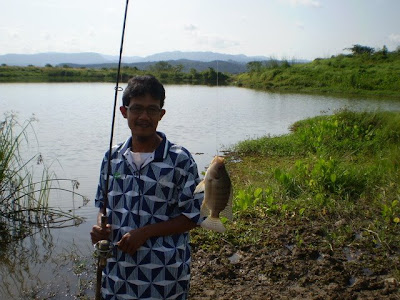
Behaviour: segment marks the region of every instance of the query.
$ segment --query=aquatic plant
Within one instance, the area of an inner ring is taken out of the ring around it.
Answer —
[[[74,212],[67,212],[49,205],[50,190],[66,191],[81,196],[87,203],[87,198],[75,192],[76,184],[73,186],[73,190],[64,188],[59,184],[63,181],[72,181],[68,179],[59,179],[44,163],[43,157],[39,154],[26,159],[23,156],[22,149],[28,142],[28,129],[32,129],[32,122],[34,122],[34,117],[21,124],[18,123],[17,118],[15,114],[6,114],[4,120],[0,125],[0,229],[2,242],[17,239],[23,238],[34,233],[36,229],[44,228],[67,226],[68,222],[74,221],[75,225],[83,220],[73,215]],[[37,169],[42,169],[41,177],[37,178],[34,174],[32,165],[36,165]]]

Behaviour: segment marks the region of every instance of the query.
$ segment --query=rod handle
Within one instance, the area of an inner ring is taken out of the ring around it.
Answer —
[[[106,229],[106,227],[108,219],[106,215],[104,214],[102,214],[101,219],[101,227],[102,229]]]

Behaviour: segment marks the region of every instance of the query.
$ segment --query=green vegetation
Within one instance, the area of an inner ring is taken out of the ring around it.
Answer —
[[[363,95],[393,97],[398,99],[400,91],[400,50],[393,52],[388,52],[385,45],[381,51],[374,52],[373,49],[365,46],[356,45],[349,49],[354,53],[351,55],[340,55],[327,59],[315,59],[313,62],[305,64],[291,64],[288,62],[279,63],[275,61],[271,61],[266,64],[259,62],[253,62],[248,64],[248,72],[234,76],[235,85],[251,88],[281,92],[323,93],[328,94]]]
[[[0,66],[0,82],[115,82],[118,73],[116,68],[109,69],[81,68],[72,68],[67,66],[59,67],[54,67],[49,64],[44,67],[40,67],[30,66],[26,67],[4,66]],[[133,75],[141,75],[150,73],[157,77],[164,83],[174,84],[181,83],[192,84],[225,85],[229,77],[225,73],[217,72],[212,68],[202,72],[197,72],[194,68],[188,73],[182,72],[182,66],[175,67],[166,62],[159,62],[152,66],[151,71],[142,71],[135,68],[123,67],[120,73],[120,81],[127,82]]]
[[[195,231],[193,240],[196,246],[210,250],[220,251],[227,242],[239,249],[246,249],[251,246],[260,248],[267,247],[277,242],[271,239],[271,230],[283,230],[282,235],[288,237],[296,247],[307,249],[317,249],[322,253],[332,253],[350,245],[366,254],[374,270],[390,267],[393,276],[399,279],[399,265],[387,258],[400,250],[400,237],[398,233],[400,229],[400,112],[357,113],[344,110],[329,116],[321,116],[297,122],[291,127],[291,133],[285,136],[269,137],[244,141],[237,144],[228,156],[228,166],[234,186],[234,223],[226,223],[228,230],[222,236],[202,230]]]
[[[263,188],[263,200],[269,210],[274,207],[272,203],[277,202],[284,211],[313,218],[321,214],[328,215],[333,218],[347,217],[351,220],[359,219],[367,227],[373,227],[380,233],[399,229],[400,205],[400,112],[359,113],[342,111],[331,116],[317,117],[297,122],[292,127],[292,134],[280,137],[267,137],[257,140],[243,141],[236,146],[235,151],[244,161],[238,165],[247,165],[255,156],[260,160],[269,160],[268,172],[262,168],[257,170],[247,169],[234,177],[255,177],[250,185],[241,183],[238,187],[241,192],[257,183],[255,191]],[[247,205],[263,202],[259,199],[261,193],[257,191]],[[240,170],[233,166],[235,173]],[[288,136],[292,142],[288,144]],[[398,242],[398,238],[393,237]]]
[[[27,142],[28,130],[34,120],[29,120],[22,125],[17,122],[15,115],[6,115],[4,120],[0,125],[0,228],[1,236],[0,240],[2,245],[6,246],[9,241],[23,238],[34,233],[36,229],[62,226],[66,226],[66,223],[73,221],[78,224],[83,220],[74,216],[70,213],[49,206],[49,195],[51,190],[63,190],[84,197],[74,191],[79,183],[72,180],[72,190],[64,189],[60,186],[54,187],[53,183],[59,183],[66,179],[57,179],[43,163],[43,159],[41,155],[34,156],[26,160],[21,155],[20,148],[26,146],[23,142]],[[30,167],[32,163],[36,163],[35,169],[42,167],[42,174],[39,179],[35,179],[33,172],[33,168]]]
[[[236,75],[218,72],[211,68],[205,71],[199,72],[193,68],[188,72],[183,72],[183,65],[174,66],[167,62],[163,61],[158,62],[151,66],[148,71],[140,70],[135,67],[123,66],[120,76],[121,82],[127,82],[131,76],[150,73],[159,78],[163,83],[170,84],[234,85],[244,87],[276,92],[315,93],[342,95],[369,96],[376,97],[399,98],[400,90],[400,48],[390,53],[386,46],[377,51],[371,47],[359,45],[344,49],[351,51],[350,55],[340,55],[326,59],[316,59],[312,62],[303,64],[290,63],[286,61],[269,60],[265,62],[255,61],[247,64],[248,72]],[[48,64],[44,67],[38,67],[30,66],[26,67],[0,66],[0,82],[114,82],[117,75],[117,68],[72,68],[67,65],[56,67]]]

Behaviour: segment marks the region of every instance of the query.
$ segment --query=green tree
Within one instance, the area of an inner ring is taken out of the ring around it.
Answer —
[[[357,44],[356,45],[352,45],[354,46],[350,48],[346,48],[343,50],[348,50],[352,52],[354,56],[355,55],[368,54],[373,54],[374,52],[374,48]]]
[[[184,67],[182,64],[179,64],[174,67],[174,72],[177,73],[181,73],[183,71]]]
[[[386,45],[384,45],[381,50],[380,50],[377,52],[375,53],[380,55],[384,58],[387,58],[388,57],[388,53],[389,53],[388,49]]]
[[[251,73],[254,72],[259,72],[261,71],[263,66],[262,63],[263,62],[257,61],[252,61],[248,63],[247,62],[246,68],[247,66],[247,71]]]
[[[217,82],[217,73],[213,68],[209,67],[207,71],[203,71],[202,73],[203,77],[205,83],[210,84],[216,84]]]
[[[388,53],[388,49],[386,45],[384,45],[382,49],[382,52],[386,57]]]
[[[149,68],[151,71],[158,72],[168,72],[173,70],[173,66],[169,63],[165,61],[159,61]]]

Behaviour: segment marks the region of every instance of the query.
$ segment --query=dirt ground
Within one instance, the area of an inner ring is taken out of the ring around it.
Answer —
[[[260,229],[260,239],[253,244],[236,248],[226,240],[221,240],[220,250],[211,252],[203,250],[201,245],[192,245],[193,252],[192,259],[192,276],[189,300],[220,299],[400,299],[400,288],[398,280],[400,261],[400,249],[380,249],[385,245],[374,244],[372,249],[370,241],[374,233],[366,231],[355,234],[353,242],[343,248],[334,249],[324,238],[323,230],[315,223],[300,223],[276,225]],[[338,222],[337,226],[342,225]]]

